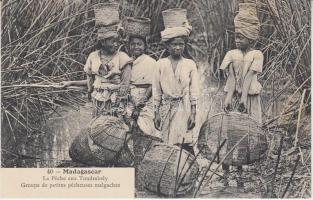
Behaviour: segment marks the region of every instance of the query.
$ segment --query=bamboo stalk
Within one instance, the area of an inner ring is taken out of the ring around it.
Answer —
[[[175,198],[178,190],[177,183],[179,178],[178,174],[180,173],[178,173],[181,159],[182,151],[183,151],[182,146],[181,144],[180,149],[178,160],[178,162],[176,170],[175,182],[174,189],[174,196]],[[184,139],[183,137],[182,144],[184,144],[185,137]]]
[[[304,101],[305,93],[306,95],[306,90],[305,88],[302,95],[301,102],[299,107],[298,118],[297,122],[296,131],[294,145],[296,148],[298,141],[298,135],[300,124],[300,122],[302,114],[302,109]]]
[[[196,197],[198,192],[199,192],[201,186],[207,174],[211,167],[211,166],[213,163],[215,159],[219,153],[220,149],[223,147],[226,142],[226,139],[224,139],[224,140],[220,146],[218,148],[214,156],[205,172],[202,178],[199,183],[199,185],[195,192],[194,193],[193,197],[195,198]],[[226,154],[225,158],[229,155],[227,154]],[[213,174],[217,171],[215,170],[212,174]],[[221,163],[224,161],[219,162]]]
[[[296,160],[295,163],[294,168],[293,168],[291,176],[285,189],[283,194],[282,194],[281,198],[285,198],[284,197],[286,194],[290,186],[292,180],[294,176],[296,170],[299,163],[300,157],[300,155],[298,155]]]
[[[58,88],[62,89],[66,87],[61,86],[63,85],[53,84],[48,85],[38,84],[21,84],[19,85],[15,85],[1,86],[2,89],[11,88],[27,87],[31,87],[44,88]],[[66,88],[71,89],[83,89],[83,87],[71,86],[67,87]]]
[[[281,136],[279,148],[278,152],[278,156],[276,162],[275,169],[273,174],[273,178],[272,178],[270,190],[268,192],[271,198],[275,197],[274,190],[274,184],[276,177],[277,172],[280,161],[282,149],[284,139],[284,135],[282,134]]]

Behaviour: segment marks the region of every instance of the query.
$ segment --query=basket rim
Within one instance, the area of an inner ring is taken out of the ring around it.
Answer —
[[[102,10],[102,6],[106,6],[113,5],[118,7],[120,5],[118,3],[112,2],[108,2],[106,3],[100,3],[92,5],[92,8],[95,10]]]
[[[191,154],[191,153],[184,149],[182,149],[178,146],[174,145],[170,145],[165,143],[154,143],[156,144],[152,144],[150,148],[160,146],[160,147],[164,147],[173,148],[173,150],[175,150],[179,152],[181,149],[183,153],[184,151],[188,156],[189,154],[188,159],[190,161],[192,161],[195,157],[195,156]],[[198,164],[196,161],[195,164],[196,165],[198,166]]]
[[[144,17],[125,17],[126,22],[127,21],[142,22],[146,23],[150,23],[152,21],[148,18]]]
[[[180,11],[187,12],[187,9],[179,8],[171,8],[173,9],[168,9],[161,12],[164,13],[168,13],[174,11]]]
[[[224,112],[220,112],[218,113],[217,113],[209,117],[204,121],[206,121],[214,117],[221,115],[237,115],[244,116],[248,118],[254,122],[255,122],[257,127],[263,130],[262,125],[263,124],[259,125],[257,121],[257,120],[251,117],[249,117],[249,115],[244,113],[236,112],[227,112],[229,113]]]

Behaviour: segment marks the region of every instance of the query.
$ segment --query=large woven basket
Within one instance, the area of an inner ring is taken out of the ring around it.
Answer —
[[[199,171],[199,167],[193,156],[184,150],[181,151],[179,147],[173,146],[168,145],[159,143],[160,144],[154,144],[151,148],[146,154],[139,167],[139,178],[140,184],[144,186],[148,190],[158,194],[159,195],[171,197],[184,195],[189,192],[194,188],[195,182]],[[178,189],[178,184],[180,186]]]
[[[114,164],[116,166],[130,166],[133,162],[133,157],[127,145],[128,140],[130,136],[128,133],[128,127],[121,119],[111,116],[99,116],[90,122],[87,129],[82,130],[81,136],[80,136],[73,141],[70,151],[70,155],[73,160],[77,162],[99,166],[106,166]]]
[[[148,36],[150,33],[150,19],[141,17],[135,17],[137,18],[131,17],[126,17],[123,21],[123,26],[127,35],[132,36],[139,36],[144,38]]]
[[[227,114],[223,113],[216,114],[204,122],[200,130],[198,141],[198,147],[203,149],[202,153],[209,159],[212,159],[218,148],[220,146],[224,139],[226,139],[226,143],[221,149],[215,161],[220,162],[233,147],[235,147],[233,151],[227,156],[223,163],[230,165],[239,166],[247,164],[251,164],[255,162],[264,158],[267,148],[267,143],[265,134],[262,129],[258,125],[258,123],[251,118],[246,114],[239,113],[235,112],[232,112]],[[239,143],[238,142],[245,136],[247,136]]]
[[[179,27],[182,26],[185,21],[187,21],[187,10],[185,9],[176,8],[172,9],[169,9],[162,12],[163,19],[165,28],[175,27]]]
[[[119,23],[119,4],[117,3],[101,3],[103,4],[98,4],[94,5],[95,19],[95,23],[96,27],[108,26]]]

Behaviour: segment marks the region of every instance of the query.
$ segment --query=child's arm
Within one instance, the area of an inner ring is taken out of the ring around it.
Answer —
[[[129,88],[131,76],[131,64],[127,64],[123,69],[122,71],[121,78],[121,85],[119,95],[120,96],[122,97],[127,95]]]
[[[78,86],[87,86],[87,80],[79,80],[77,81],[62,81],[61,84],[63,87]]]
[[[221,65],[220,64],[220,69],[224,71],[228,70],[227,84],[229,84],[227,89],[227,93],[224,102],[224,109],[226,112],[230,109],[231,105],[231,101],[235,91],[236,85],[236,78],[234,73],[234,69],[232,65],[233,59],[234,58],[232,58],[235,51],[233,50],[229,51],[228,51],[225,56]]]
[[[87,83],[88,93],[91,93],[93,89],[93,84],[94,80],[93,79],[93,75],[91,74],[87,74],[87,78],[86,83]]]
[[[253,76],[258,72],[251,70],[250,69],[247,73],[247,75],[245,76],[242,88],[242,93],[241,97],[240,104],[243,104],[244,108],[248,109],[247,108],[247,99],[248,93],[252,80]]]
[[[262,72],[263,64],[264,57],[262,52],[258,50],[256,52],[255,50],[253,61],[247,73],[244,78],[242,88],[242,93],[240,102],[239,107],[239,111],[244,111],[244,109],[247,109],[247,100],[248,94],[252,81],[253,77],[258,73],[260,73]]]
[[[235,92],[236,86],[236,80],[233,67],[232,64],[230,64],[229,69],[229,74],[228,79],[230,80],[228,80],[230,84],[228,90],[225,100],[224,104],[225,108],[227,108],[231,105],[231,101]]]
[[[154,110],[154,124],[156,129],[160,131],[161,129],[161,117],[159,111],[160,106],[162,99],[162,92],[163,94],[162,88],[160,82],[160,71],[159,60],[156,64],[156,65],[153,78],[152,87],[152,94]]]
[[[142,108],[144,107],[146,103],[152,96],[152,85],[150,85],[147,89],[144,95],[143,96],[139,101],[137,105],[137,107]]]

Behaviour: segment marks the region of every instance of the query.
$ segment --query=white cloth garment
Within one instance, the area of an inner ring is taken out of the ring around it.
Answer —
[[[184,143],[192,143],[193,134],[191,130],[187,130],[187,122],[190,115],[191,105],[196,105],[197,100],[199,93],[199,77],[196,65],[194,61],[190,59],[182,58],[178,63],[174,73],[171,62],[168,58],[164,58],[157,61],[153,84],[153,90],[154,106],[160,106],[161,124],[162,133],[164,142],[171,145],[181,143],[184,138]]]

